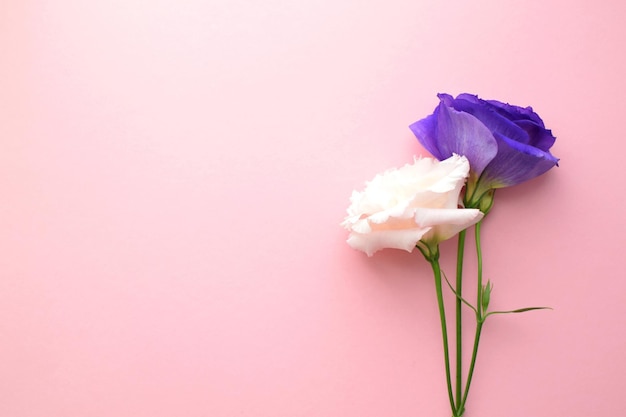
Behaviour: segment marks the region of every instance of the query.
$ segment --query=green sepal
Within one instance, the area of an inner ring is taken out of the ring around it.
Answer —
[[[495,193],[495,189],[493,188],[486,189],[480,186],[479,182],[468,180],[466,192],[464,199],[464,204],[465,208],[477,208],[486,215],[487,215],[493,206]]]
[[[430,263],[437,262],[439,258],[439,245],[426,242],[420,240],[416,243],[416,247],[422,254],[426,260]]]
[[[485,215],[489,213],[489,212],[493,206],[494,201],[495,189],[491,189],[483,195],[479,202],[479,206],[478,207]]]

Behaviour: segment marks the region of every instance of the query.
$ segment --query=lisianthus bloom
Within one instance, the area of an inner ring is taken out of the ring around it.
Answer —
[[[543,121],[530,107],[523,108],[493,100],[483,100],[474,95],[461,94],[454,98],[447,94],[438,94],[440,102],[433,114],[411,125],[410,128],[424,147],[435,157],[440,160],[446,159],[455,153],[466,156],[470,163],[471,168],[465,202],[468,207],[478,207],[482,197],[494,189],[511,186],[527,181],[544,173],[556,165],[559,160],[549,152],[556,139],[549,129],[545,128]]]
[[[442,241],[448,239],[480,220],[484,214],[477,209],[458,208],[459,195],[468,175],[470,166],[467,158],[455,154],[442,162],[431,158],[416,159],[413,164],[408,164],[398,169],[392,169],[376,176],[373,180],[366,183],[365,191],[353,191],[348,214],[341,225],[351,232],[347,241],[350,246],[364,252],[369,256],[380,249],[389,248],[403,249],[411,253],[418,243],[431,252]]]

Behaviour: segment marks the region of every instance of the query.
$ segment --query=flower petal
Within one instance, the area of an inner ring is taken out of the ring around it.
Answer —
[[[499,148],[497,157],[489,164],[480,180],[484,188],[500,188],[515,185],[527,181],[540,175],[557,165],[559,159],[547,152],[532,146],[516,142],[506,137],[497,134],[495,135]]]
[[[499,113],[507,116],[511,120],[517,121],[518,120],[530,120],[541,126],[543,128],[545,128],[544,122],[533,110],[530,106],[524,108],[519,106],[513,105],[495,100],[486,100],[486,102],[496,108]]]
[[[423,227],[432,226],[432,228],[422,239],[422,241],[433,243],[437,243],[450,238],[462,230],[476,223],[482,219],[483,213],[477,209],[438,209],[422,208],[415,211],[415,222]]]
[[[529,144],[539,149],[547,152],[552,147],[555,142],[556,138],[552,134],[551,130],[545,128],[531,121],[527,120],[522,120],[514,122],[520,127],[525,130],[528,135],[531,139]]]
[[[374,231],[368,234],[350,233],[347,243],[353,248],[365,252],[368,256],[372,256],[376,251],[386,248],[391,248],[400,249],[412,252],[418,242],[425,234],[431,230],[430,226],[423,228],[419,228],[400,230],[396,230]]]
[[[438,142],[440,153],[444,159],[456,154],[466,156],[470,163],[471,170],[478,175],[482,173],[484,169],[496,155],[498,151],[497,143],[493,135],[485,125],[473,115],[456,110],[447,106],[442,99],[438,108]]]
[[[486,102],[468,94],[461,94],[449,104],[457,110],[468,113],[479,119],[493,134],[498,133],[519,142],[529,144],[531,139],[527,132],[511,120],[500,113]]]
[[[556,139],[552,134],[550,130],[545,128],[543,120],[533,111],[532,107],[521,107],[500,102],[496,100],[482,100],[474,95],[465,93],[460,95],[450,104],[458,110],[466,111],[476,116],[482,121],[494,132],[498,132],[505,136],[520,142],[529,144],[538,148],[544,151],[548,151],[552,146]],[[502,119],[509,121],[516,125],[526,132],[526,135],[521,135],[509,124],[503,121]],[[495,117],[489,113],[494,113],[500,117]]]
[[[441,154],[437,145],[437,117],[438,109],[436,108],[433,114],[410,125],[409,128],[414,134],[427,151],[431,153],[436,159],[440,160],[445,159]]]

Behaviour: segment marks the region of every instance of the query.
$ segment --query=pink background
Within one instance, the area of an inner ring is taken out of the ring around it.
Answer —
[[[311,417],[449,416],[432,277],[420,255],[387,250],[370,259],[345,245],[346,232],[340,228],[351,191],[384,169],[404,164],[424,152],[406,126],[433,111],[437,92],[468,92],[535,108],[558,138],[554,150],[562,165],[541,178],[500,192],[484,228],[485,274],[494,281],[493,308],[501,309],[550,304],[555,310],[495,318],[487,323],[466,417],[578,417],[624,415],[623,387],[626,370],[626,313],[624,157],[626,3],[622,1],[505,1],[221,0],[5,1],[0,6],[0,417],[306,416]],[[444,244],[444,267],[452,275],[454,242]]]

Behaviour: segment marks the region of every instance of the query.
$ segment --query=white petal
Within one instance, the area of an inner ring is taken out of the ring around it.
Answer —
[[[416,212],[416,222],[421,226],[431,226],[432,228],[430,232],[422,238],[422,240],[437,243],[449,239],[461,231],[483,219],[483,213],[477,209],[421,209]]]
[[[368,234],[351,233],[347,241],[352,248],[365,252],[368,256],[372,256],[377,251],[386,248],[392,248],[405,250],[411,253],[417,243],[431,229],[430,227],[416,229],[381,231],[374,231]]]

